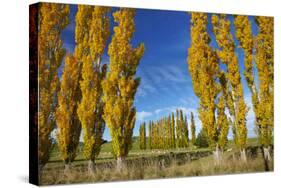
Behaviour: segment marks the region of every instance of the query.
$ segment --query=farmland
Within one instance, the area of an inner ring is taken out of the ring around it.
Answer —
[[[87,163],[84,159],[81,151],[72,165],[69,174],[64,174],[64,164],[60,159],[59,152],[55,146],[52,152],[50,161],[45,167],[42,174],[42,184],[59,184],[72,183],[113,181],[146,179],[179,177],[190,176],[200,176],[226,174],[240,173],[261,172],[265,171],[263,161],[262,155],[258,147],[258,140],[255,138],[248,138],[248,149],[247,154],[249,159],[247,164],[240,160],[234,145],[231,140],[228,142],[227,149],[223,154],[223,158],[220,165],[216,166],[214,163],[212,153],[208,148],[196,148],[192,146],[186,149],[162,150],[139,150],[139,139],[134,136],[133,141],[132,149],[129,154],[127,160],[127,168],[121,172],[117,172],[115,161],[110,151],[111,146],[111,142],[104,144],[100,154],[96,161],[96,172],[92,175],[87,174]],[[270,171],[273,171],[273,161],[270,162]],[[80,142],[79,149],[84,145]]]

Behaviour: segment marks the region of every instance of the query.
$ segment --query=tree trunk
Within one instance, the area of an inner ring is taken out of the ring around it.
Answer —
[[[270,152],[271,150],[270,146],[266,147],[263,147],[264,152],[264,156],[267,161],[271,161],[272,160]]]
[[[125,165],[126,160],[125,162],[125,157],[120,156],[118,157],[117,158],[117,171],[120,172],[123,170],[124,170],[126,163]]]
[[[220,165],[222,158],[221,152],[219,147],[217,143],[215,151],[213,151],[214,160],[216,165]]]
[[[65,163],[64,167],[65,165],[64,170],[64,174],[67,175],[70,173],[70,163]]]
[[[269,165],[268,156],[265,156],[268,154],[265,154],[265,152],[264,148],[266,147],[262,146],[261,149],[264,162],[265,171],[269,171]]]
[[[247,159],[246,152],[245,148],[244,148],[240,150],[240,153],[241,159],[243,162],[247,162]]]
[[[95,160],[89,160],[88,163],[88,174],[91,175],[95,173]]]

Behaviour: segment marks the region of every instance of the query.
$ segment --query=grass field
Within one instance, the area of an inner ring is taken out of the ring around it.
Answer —
[[[97,160],[96,173],[93,175],[88,175],[87,170],[87,161],[84,160],[81,150],[83,145],[81,143],[79,147],[80,152],[75,162],[72,163],[71,169],[68,174],[64,174],[64,165],[60,158],[58,148],[54,147],[51,156],[51,160],[44,168],[42,175],[41,184],[45,185],[50,184],[80,183],[93,182],[115,181],[126,180],[148,179],[159,178],[165,178],[189,176],[198,176],[241,173],[260,172],[264,172],[264,167],[262,155],[259,150],[256,155],[250,155],[247,163],[241,162],[237,157],[237,152],[231,140],[228,144],[228,150],[223,155],[223,159],[220,165],[215,165],[211,151],[207,148],[200,148],[190,147],[185,149],[165,150],[140,150],[139,145],[138,138],[134,137],[133,141],[132,150],[131,150],[127,159],[128,164],[126,169],[121,172],[116,171],[115,161],[111,152],[111,143],[109,142],[103,145],[100,155]],[[248,141],[248,147],[254,147],[258,145],[258,140],[255,138],[250,138]],[[270,162],[270,170],[273,170],[273,161]],[[171,156],[184,156],[175,158]]]
[[[197,148],[193,146],[191,146],[187,148],[176,149],[166,150],[152,150],[148,149],[144,150],[140,150],[139,145],[139,141],[138,137],[133,137],[132,147],[129,153],[128,159],[129,158],[140,157],[144,156],[153,155],[157,155],[162,153],[177,152],[198,151],[205,151],[209,149],[207,148]],[[114,160],[111,150],[112,146],[111,147],[111,142],[108,142],[104,144],[103,143],[100,154],[97,159],[97,162],[102,162],[110,160]],[[58,147],[55,145],[51,153],[50,162],[52,163],[61,161],[61,159]],[[78,150],[78,154],[76,158],[76,162],[79,162],[84,160],[83,151],[82,152],[83,147],[83,143],[80,143]],[[248,146],[257,146],[258,144],[258,139],[256,138],[249,138],[247,142]],[[228,143],[227,148],[235,148],[235,146],[232,140],[229,140]]]

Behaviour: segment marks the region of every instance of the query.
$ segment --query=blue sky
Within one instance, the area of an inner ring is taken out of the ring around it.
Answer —
[[[141,83],[135,97],[135,104],[137,111],[137,118],[134,130],[134,135],[138,135],[139,126],[141,122],[158,119],[169,114],[179,108],[183,110],[188,116],[189,123],[191,110],[195,115],[197,133],[201,128],[201,124],[197,114],[198,100],[193,91],[191,78],[188,72],[188,66],[186,60],[188,55],[187,50],[190,45],[190,15],[185,12],[142,9],[137,9],[135,18],[136,30],[132,41],[133,47],[142,42],[145,44],[145,52],[137,71],[137,76],[141,78]],[[72,53],[75,47],[74,35],[75,29],[75,16],[77,9],[76,5],[71,5],[70,19],[70,23],[62,33],[61,37],[64,43],[64,46],[69,53]],[[247,116],[248,136],[252,137],[255,136],[254,129],[254,115],[251,109]],[[251,97],[244,78],[242,75],[242,81],[244,88],[245,100],[248,106],[251,108]],[[244,69],[243,62],[243,51],[240,49],[236,49],[238,56],[241,74]],[[211,46],[217,47],[210,23],[208,29],[212,39]],[[252,23],[253,34],[257,34],[258,30],[254,22],[253,17],[249,17]],[[105,130],[104,138],[110,140],[109,130]],[[103,57],[103,62],[108,63],[107,49]],[[234,27],[232,22],[232,33],[234,34]],[[111,26],[111,33],[112,35],[113,20]],[[229,16],[230,20],[233,21],[233,17]],[[234,42],[238,43],[236,38]],[[231,129],[229,136],[231,138]]]

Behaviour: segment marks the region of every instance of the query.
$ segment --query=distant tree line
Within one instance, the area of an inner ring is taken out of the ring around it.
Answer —
[[[190,142],[194,145],[196,141],[196,128],[194,120],[194,116],[191,111],[191,139],[189,139],[189,130],[187,117],[186,113],[184,116],[182,109],[176,109],[176,117],[174,112],[167,116],[160,119],[156,121],[149,121],[147,128],[145,122],[140,125],[139,133],[140,145],[140,149],[165,149],[186,148],[189,146]],[[148,141],[146,145],[146,140]],[[148,129],[148,131],[145,130]],[[145,133],[148,132],[148,134]]]

